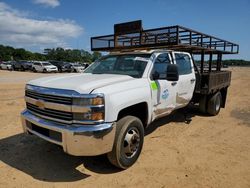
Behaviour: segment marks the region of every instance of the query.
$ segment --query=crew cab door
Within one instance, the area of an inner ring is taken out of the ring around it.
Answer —
[[[172,63],[171,62],[171,57],[169,53],[158,53],[153,63],[153,68],[151,72],[150,78],[151,80],[151,87],[153,106],[153,119],[171,113],[174,108],[175,108],[176,98],[176,86],[175,82],[168,81],[166,80],[167,66]]]
[[[180,108],[187,105],[191,100],[192,98],[195,86],[195,75],[193,63],[190,54],[182,52],[173,52],[174,62],[174,63],[178,65],[179,79],[176,86],[177,91],[176,96],[176,108]]]

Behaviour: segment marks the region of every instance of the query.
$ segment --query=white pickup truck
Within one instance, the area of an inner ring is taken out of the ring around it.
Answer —
[[[93,156],[103,154],[107,154],[108,158],[113,165],[125,169],[133,165],[140,155],[143,146],[144,134],[144,129],[157,118],[168,115],[175,110],[187,106],[191,101],[199,104],[202,111],[212,115],[217,115],[221,107],[225,107],[228,86],[230,85],[231,75],[231,71],[209,70],[208,72],[204,71],[202,65],[200,70],[194,65],[192,56],[188,53],[169,50],[135,50],[128,52],[113,52],[103,57],[88,67],[83,74],[78,74],[58,75],[30,81],[26,86],[25,93],[26,108],[21,114],[23,128],[24,132],[36,135],[41,138],[48,141],[61,146],[66,153],[77,156]],[[106,35],[108,45],[113,44]],[[149,44],[142,43],[147,47],[151,45],[151,40]],[[173,44],[173,39],[165,39]],[[100,41],[100,36],[95,39]],[[193,51],[197,46],[191,48]],[[163,43],[161,39],[160,46]],[[113,49],[113,46],[107,47]]]

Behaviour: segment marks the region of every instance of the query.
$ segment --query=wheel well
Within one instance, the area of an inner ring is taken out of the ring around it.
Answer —
[[[118,116],[117,120],[122,119],[120,118],[124,117],[128,115],[131,115],[139,118],[142,122],[145,128],[147,126],[148,116],[148,106],[146,102],[141,102],[143,103],[140,103],[133,105],[121,110],[118,115]]]

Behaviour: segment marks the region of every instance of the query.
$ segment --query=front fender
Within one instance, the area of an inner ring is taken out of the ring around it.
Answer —
[[[150,121],[152,112],[151,97],[151,89],[149,83],[147,79],[136,79],[134,80],[128,81],[124,83],[119,83],[108,86],[106,86],[97,90],[94,91],[97,93],[104,93],[105,97],[105,121],[108,122],[112,122],[117,121],[117,118],[120,111],[126,108],[139,103],[146,102],[148,106],[148,118]]]

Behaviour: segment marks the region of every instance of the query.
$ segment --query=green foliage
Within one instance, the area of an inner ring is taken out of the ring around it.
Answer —
[[[15,49],[15,48],[8,46],[6,46],[0,45],[0,60],[6,61],[15,60],[15,61],[22,60],[45,60],[47,59],[45,55],[43,54],[37,53],[33,53],[22,48]]]
[[[22,48],[15,49],[14,47],[0,45],[0,60],[7,61],[14,60],[18,61],[19,60],[39,60],[43,61],[48,60],[53,60],[69,62],[86,62],[90,63],[94,61],[102,56],[102,54],[98,52],[95,52],[92,54],[87,51],[83,50],[75,49],[64,49],[59,47],[50,49],[49,48],[45,49],[43,54],[39,53],[33,53]]]
[[[54,60],[70,62],[86,62],[90,63],[97,59],[101,57],[101,53],[100,55],[95,52],[92,54],[84,50],[73,49],[69,49],[58,48],[54,49],[45,49],[45,51],[44,51],[47,55],[47,59],[50,60]]]
[[[229,60],[224,60],[221,62],[225,65],[232,66],[250,66],[250,61],[242,60],[235,59],[231,59]]]
[[[22,48],[15,49],[14,47],[0,45],[0,60],[4,61],[17,60],[39,60],[43,61],[50,60],[55,60],[69,62],[86,62],[90,63],[95,61],[101,57],[103,55],[99,52],[93,52],[92,54],[87,51],[80,49],[82,50],[76,49],[64,49],[59,47],[50,49],[51,48],[44,49],[44,53],[43,54],[39,53],[33,53]],[[234,66],[250,66],[250,61],[240,60],[235,59],[231,59],[229,60],[223,60],[222,63],[223,65]],[[199,61],[195,61],[195,62],[199,64]],[[212,64],[216,64],[215,60]]]
[[[100,58],[102,55],[100,52],[93,52],[92,56],[92,60],[93,62]]]

